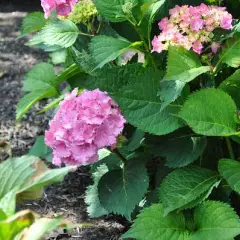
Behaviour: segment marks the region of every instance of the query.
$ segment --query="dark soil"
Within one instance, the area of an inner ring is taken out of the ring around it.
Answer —
[[[21,19],[25,16],[27,12],[38,9],[40,5],[40,1],[36,2],[39,5],[33,6],[33,1],[26,1],[18,7],[19,1],[15,0],[14,4],[10,4],[7,0],[0,2],[0,142],[5,141],[9,143],[11,147],[13,156],[20,156],[26,154],[38,135],[42,134],[46,128],[48,123],[48,115],[36,115],[36,111],[40,109],[38,105],[34,107],[26,117],[20,122],[16,124],[15,115],[16,105],[22,94],[20,91],[22,85],[23,75],[35,64],[42,61],[47,61],[47,55],[41,51],[25,46],[26,39],[15,40],[20,34],[19,30]],[[77,228],[67,234],[61,231],[51,234],[44,239],[87,240],[96,240],[119,239],[119,237],[124,230],[124,226],[110,216],[104,218],[92,220],[88,218],[84,201],[84,193],[87,186],[91,181],[86,169],[79,169],[77,172],[71,173],[66,178],[64,182],[60,184],[51,186],[47,188],[42,199],[37,201],[29,201],[19,208],[28,208],[33,210],[43,216],[51,217],[59,215],[73,223],[92,223],[94,227],[81,229]]]

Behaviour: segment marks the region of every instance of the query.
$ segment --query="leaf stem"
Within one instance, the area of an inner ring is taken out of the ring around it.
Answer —
[[[82,32],[80,32],[77,34],[85,36],[94,37],[96,35],[84,33]]]
[[[117,148],[112,151],[121,159],[124,164],[128,163],[127,162],[127,159],[121,154]]]
[[[227,137],[226,136],[226,141],[229,153],[229,154],[232,160],[233,159],[234,161],[235,157],[234,153],[230,139]]]

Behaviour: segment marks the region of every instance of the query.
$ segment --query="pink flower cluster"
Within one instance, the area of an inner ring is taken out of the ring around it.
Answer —
[[[73,6],[77,3],[78,0],[41,0],[41,4],[45,13],[45,18],[48,18],[50,15],[52,11],[52,10],[56,9],[58,15],[63,16],[67,16],[70,12],[71,14]]]
[[[178,5],[169,11],[170,18],[163,18],[159,23],[159,27],[162,32],[161,32],[159,36],[155,36],[152,42],[153,47],[153,51],[160,53],[161,52],[168,49],[169,45],[174,45],[181,46],[188,50],[193,49],[196,53],[201,54],[204,48],[204,43],[211,43],[211,49],[215,54],[220,46],[220,43],[214,42],[212,44],[213,38],[214,36],[213,31],[217,28],[227,29],[227,30],[232,28],[232,15],[226,11],[226,8],[211,5],[209,6],[202,4],[196,7],[185,5],[180,7]]]
[[[60,166],[63,162],[67,165],[84,165],[98,161],[98,150],[107,146],[114,146],[117,142],[117,137],[122,131],[124,126],[125,120],[121,114],[117,105],[106,93],[101,91],[98,89],[91,91],[84,90],[79,96],[78,94],[78,90],[74,88],[73,92],[66,95],[64,100],[61,102],[60,107],[50,124],[50,129],[45,132],[45,141],[47,145],[53,149],[53,164]]]

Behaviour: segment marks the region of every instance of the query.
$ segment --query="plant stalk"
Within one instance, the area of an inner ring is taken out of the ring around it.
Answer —
[[[229,138],[227,137],[226,136],[226,141],[229,153],[229,154],[231,158],[231,159],[235,160],[235,157],[231,142]]]
[[[121,159],[124,164],[128,163],[127,162],[127,159],[121,154],[117,148],[112,151]]]

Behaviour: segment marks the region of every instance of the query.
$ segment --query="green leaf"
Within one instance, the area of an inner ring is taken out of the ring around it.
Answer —
[[[23,35],[38,31],[40,30],[46,25],[47,21],[44,17],[44,14],[41,12],[33,12],[24,17],[22,24],[21,29],[22,36]]]
[[[48,45],[52,46],[57,45],[63,48],[67,48],[73,45],[77,39],[79,32],[78,28],[74,23],[69,20],[64,20],[62,21],[52,22],[45,26],[40,33],[40,37],[43,42]]]
[[[41,63],[36,65],[25,75],[24,80],[23,91],[30,91],[30,93],[29,93],[22,98],[19,102],[17,106],[16,115],[17,120],[19,120],[31,107],[33,105],[40,100],[47,97],[52,97],[56,95],[57,93],[57,86],[56,84],[54,70],[52,65],[47,63]]]
[[[222,51],[220,55],[219,56],[219,60],[218,64],[223,63],[225,63],[230,66],[236,68],[240,66],[240,33],[237,33],[233,38],[229,38],[226,42],[226,44],[222,47]]]
[[[85,87],[92,90],[98,88],[103,91],[107,91],[110,95],[112,95],[131,82],[136,81],[136,80],[139,76],[146,75],[152,71],[154,71],[150,68],[143,68],[141,64],[128,64],[122,67],[117,67],[115,66],[111,68],[108,68],[101,70],[97,76],[93,77],[88,77]]]
[[[90,49],[97,65],[95,69],[97,68],[101,68],[106,64],[109,62],[114,60],[125,52],[129,49],[131,48],[135,48],[136,46],[141,45],[141,42],[132,43],[125,39],[121,38],[114,38],[109,36],[105,36],[101,35],[102,36],[97,36],[93,38],[90,44]]]
[[[23,239],[26,240],[41,240],[44,236],[46,234],[50,232],[54,231],[58,229],[66,226],[66,222],[59,218],[52,219],[46,218],[40,218],[42,219],[37,219],[22,235]]]
[[[15,239],[15,236],[23,231],[24,229],[29,227],[34,222],[35,218],[34,214],[29,210],[27,210],[19,212],[10,218],[7,219],[3,221],[0,221],[0,239],[3,240],[11,240]]]
[[[167,161],[165,165],[171,168],[176,168],[183,167],[188,165],[199,158],[205,150],[207,142],[205,137],[200,137],[182,136],[170,135],[172,136],[168,136],[168,138],[163,140],[163,142],[159,143],[158,150],[158,155],[166,158]]]
[[[8,217],[12,216],[15,212],[16,208],[16,189],[14,189],[10,191],[0,199],[0,209],[2,209],[6,215]]]
[[[120,168],[120,166],[122,163],[121,159],[114,153],[106,149],[100,149],[98,152],[99,160],[95,163],[91,165],[91,172],[93,173],[102,165],[106,165],[109,171]]]
[[[234,72],[234,74],[229,77],[220,84],[219,88],[226,92],[232,97],[236,104],[239,109],[240,107],[240,97],[239,93],[240,89],[240,69]]]
[[[128,145],[128,150],[133,152],[134,151],[139,148],[142,144],[142,143],[144,140],[145,133],[142,131],[138,129],[136,129]]]
[[[128,17],[126,13],[124,11],[124,6],[125,4],[129,4],[130,8],[131,8],[135,7],[138,3],[138,1],[136,0],[102,0],[100,1],[96,1],[95,4],[100,15],[101,15],[108,20],[112,22],[119,22],[126,21]]]
[[[45,90],[49,90],[50,89],[55,93],[56,93],[56,89],[55,87],[56,85],[54,81],[55,73],[54,74],[54,69],[52,65],[48,63],[42,63],[35,65],[24,77],[24,84],[22,90],[25,91]]]
[[[0,208],[0,221],[4,220],[8,217],[7,216],[4,211]]]
[[[187,240],[189,233],[185,228],[186,223],[185,222],[184,216],[182,213],[176,214],[177,213],[172,213],[165,217],[164,216],[164,209],[162,204],[155,204],[148,208],[145,208],[137,217],[132,226],[130,230],[121,236],[121,239],[132,238],[139,240],[151,240],[155,239],[178,240]]]
[[[55,65],[61,64],[66,62],[66,61],[68,54],[67,50],[65,49],[60,49],[60,50],[52,52],[53,53],[50,53],[51,62]]]
[[[187,50],[182,47],[170,46],[169,48],[168,61],[167,72],[164,78],[163,79],[164,81],[171,80],[177,80],[182,81],[186,83],[189,82],[194,79],[201,74],[210,70],[210,66],[202,66],[201,62],[197,54],[192,51]]]
[[[235,104],[230,96],[221,90],[217,89],[205,89],[190,95],[189,99],[185,103],[179,115],[182,119],[184,119],[187,123],[196,133],[208,136],[230,136],[236,134],[236,125],[235,118],[237,109]]]
[[[196,199],[202,200],[202,195],[208,192],[218,181],[218,177],[219,175],[215,172],[211,171],[207,169],[196,167],[188,167],[184,168],[175,170],[168,175],[163,181],[160,187],[159,192],[160,201],[163,203],[164,209],[164,216],[171,212],[178,209],[187,208],[192,207],[193,200],[196,206]]]
[[[202,66],[199,58],[196,53],[187,50],[181,47],[170,46],[168,56],[168,60],[167,73],[163,79],[160,83],[160,88],[159,92],[160,98],[163,103],[163,108],[170,103],[174,101],[180,96],[183,89],[186,84],[187,83],[193,80],[198,76],[210,70],[210,66]]]
[[[226,159],[221,159],[219,162],[218,167],[219,171],[222,176],[227,182],[231,187],[233,190],[240,194],[240,163],[234,160]]]
[[[107,211],[123,215],[129,220],[131,220],[131,214],[136,206],[142,199],[147,190],[149,183],[148,175],[145,166],[145,161],[140,160],[136,159],[131,159],[126,164],[123,169],[114,170],[106,173],[100,180],[98,187],[99,198],[102,205]]]
[[[88,187],[86,191],[85,202],[88,206],[87,209],[88,215],[92,218],[96,218],[104,215],[108,213],[103,207],[100,202],[99,200],[98,191],[98,187],[99,181],[104,174],[108,172],[108,168],[107,165],[103,164],[104,165],[100,165],[92,175],[93,175],[93,179],[94,183],[90,186]]]
[[[149,46],[150,46],[151,36],[152,25],[154,21],[155,17],[157,13],[158,12],[162,9],[166,0],[161,0],[153,3],[149,3],[143,4],[147,6],[147,9],[144,15],[142,20],[141,21],[140,27],[142,30],[144,36],[147,40],[149,42]]]
[[[1,174],[0,183],[0,199],[2,198],[12,190],[16,190],[18,194],[18,198],[25,199],[26,197],[25,193],[30,193],[27,197],[34,198],[35,196],[34,192],[40,196],[39,192],[41,192],[44,187],[50,184],[62,181],[63,177],[71,170],[74,169],[69,167],[49,170],[46,166],[39,158],[32,156],[27,155],[17,158],[10,158],[2,163],[0,165],[0,176]]]
[[[159,83],[159,72],[153,72],[148,74],[145,76],[137,77],[136,81],[132,82],[125,87],[124,87],[114,96],[128,122],[143,131],[158,135],[162,135],[167,134],[181,127],[182,125],[181,121],[177,117],[173,116],[179,113],[180,107],[179,105],[170,105],[163,110],[162,111],[161,103],[157,96],[157,91]]]
[[[189,236],[189,240],[209,239],[214,239],[229,240],[235,237],[240,234],[240,221],[238,216],[231,207],[227,204],[221,202],[213,201],[208,201],[203,203],[195,209],[194,215],[194,219],[196,228],[196,231]]]
[[[38,136],[34,144],[31,149],[30,149],[28,154],[31,155],[40,157],[44,159],[49,156],[52,152],[52,150],[47,146],[46,145],[44,141],[44,136],[42,135],[43,136]]]

